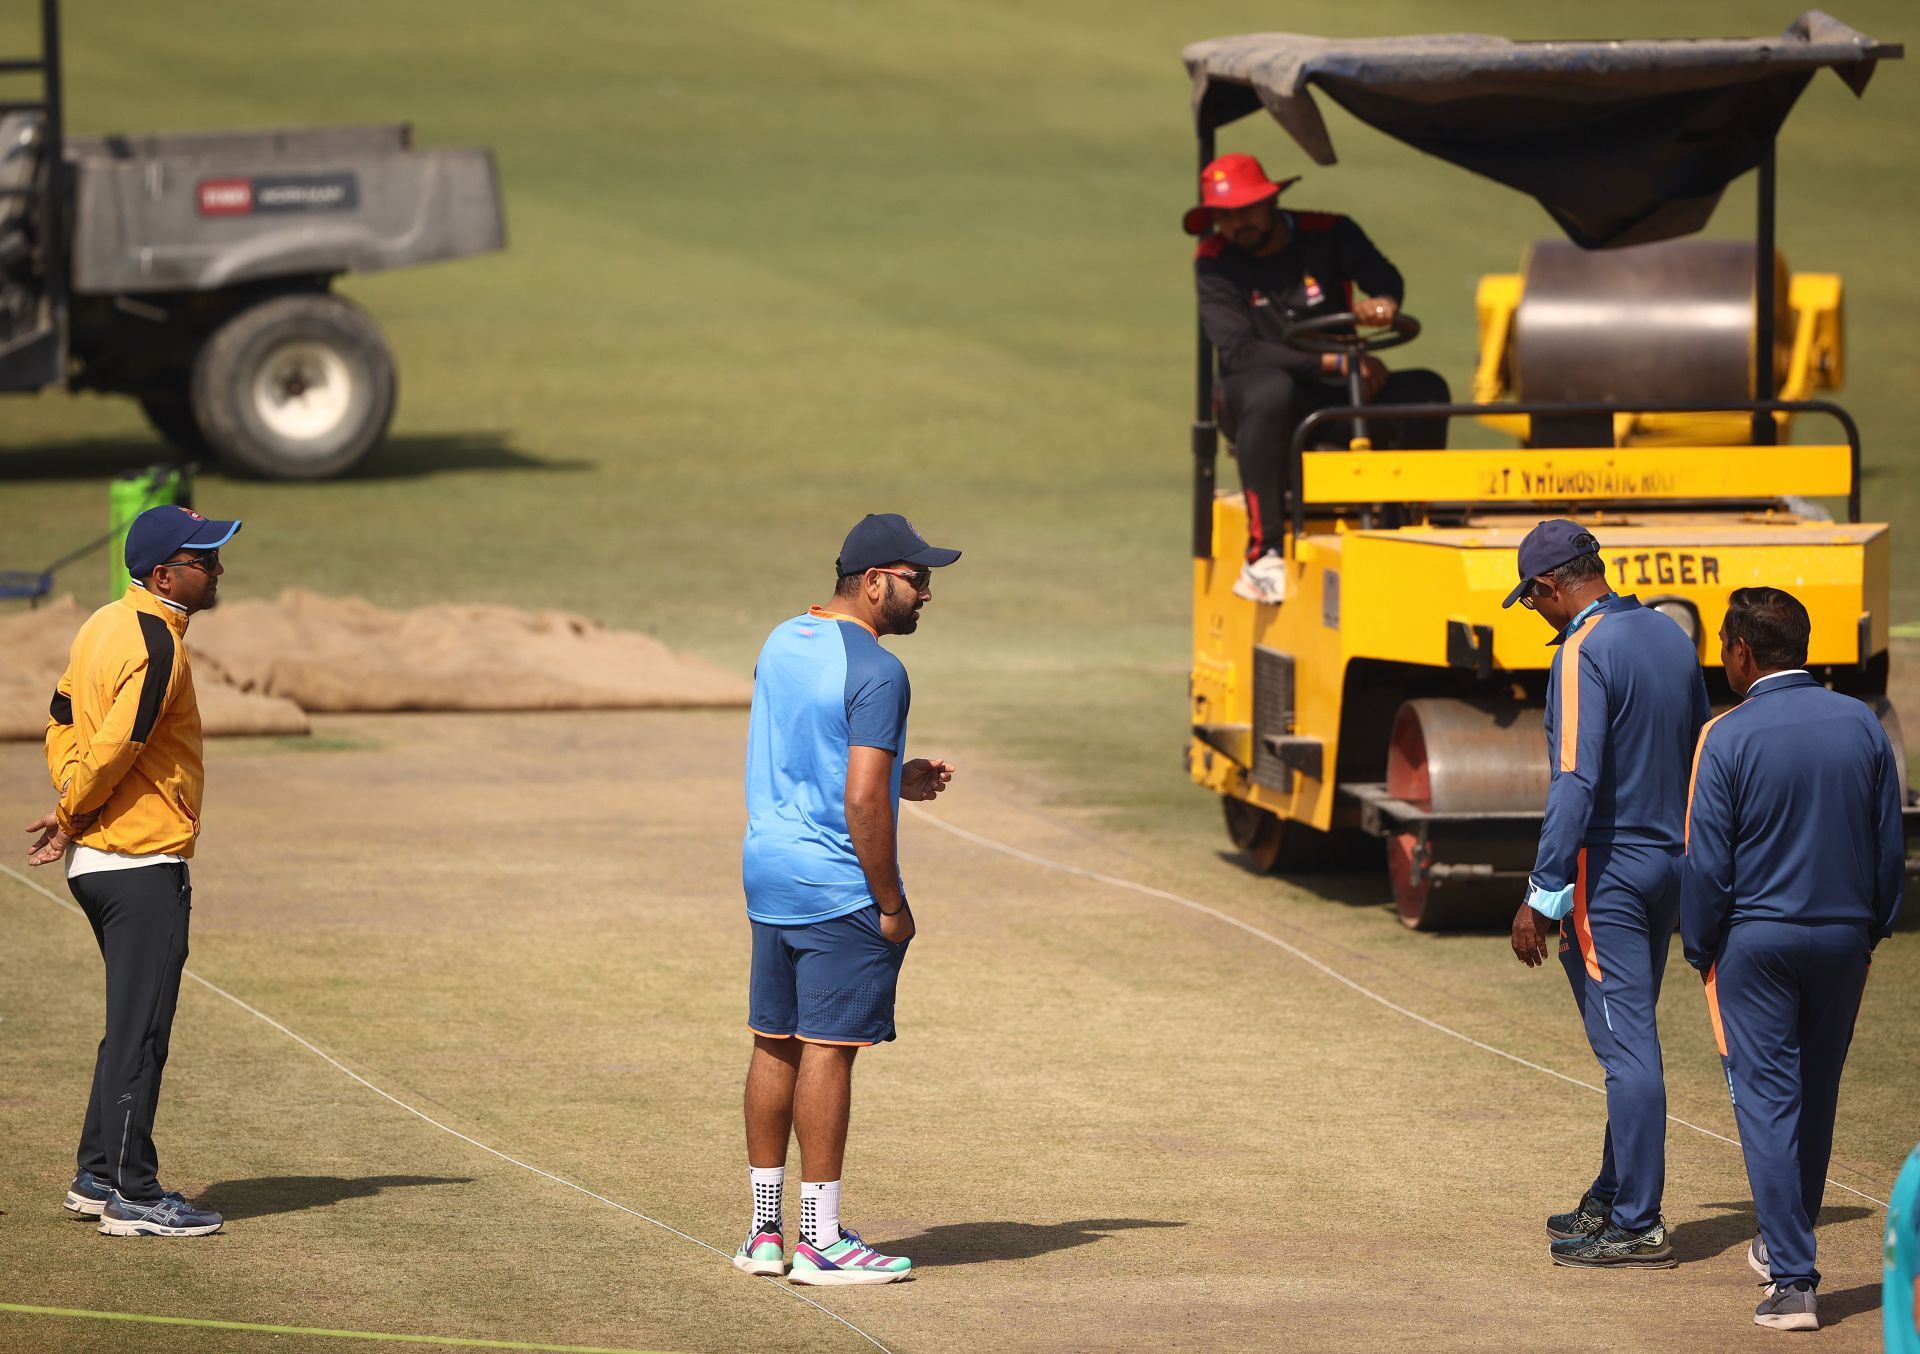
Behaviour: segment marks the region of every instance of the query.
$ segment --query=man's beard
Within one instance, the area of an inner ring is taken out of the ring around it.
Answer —
[[[890,632],[896,634],[912,634],[917,627],[918,615],[918,595],[909,589],[904,599],[900,598],[894,587],[889,584],[885,614]]]

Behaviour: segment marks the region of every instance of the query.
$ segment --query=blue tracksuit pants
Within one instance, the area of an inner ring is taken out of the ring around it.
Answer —
[[[1708,1003],[1727,1072],[1750,1185],[1775,1284],[1818,1283],[1813,1227],[1822,1203],[1841,1075],[1863,993],[1869,954],[1867,928],[1860,924],[1805,924],[1755,919],[1735,922],[1707,980]]]
[[[1613,1225],[1642,1232],[1659,1221],[1664,1186],[1666,1099],[1656,1008],[1680,901],[1680,854],[1663,848],[1615,843],[1581,850],[1573,911],[1563,922],[1560,954],[1592,1049],[1605,1072],[1607,1119],[1600,1169],[1588,1192],[1610,1206]]]

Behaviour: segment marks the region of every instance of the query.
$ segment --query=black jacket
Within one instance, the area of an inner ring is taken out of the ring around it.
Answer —
[[[1196,255],[1195,272],[1202,326],[1218,354],[1222,375],[1274,367],[1300,376],[1319,373],[1320,355],[1283,345],[1278,338],[1288,324],[1310,317],[1352,310],[1354,285],[1369,295],[1404,299],[1403,277],[1351,219],[1336,214],[1303,211],[1281,213],[1290,236],[1285,249],[1265,257],[1237,248],[1216,234],[1202,238]]]

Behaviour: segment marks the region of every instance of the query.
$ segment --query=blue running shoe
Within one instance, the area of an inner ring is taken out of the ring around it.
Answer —
[[[109,1199],[101,1213],[100,1234],[112,1236],[200,1236],[215,1233],[221,1229],[224,1220],[218,1212],[192,1207],[181,1193],[169,1191],[156,1200],[135,1202],[126,1199],[116,1190],[111,1190]]]
[[[90,1216],[97,1216],[101,1214],[111,1194],[111,1185],[84,1169],[79,1169],[65,1196],[63,1207],[75,1213]]]

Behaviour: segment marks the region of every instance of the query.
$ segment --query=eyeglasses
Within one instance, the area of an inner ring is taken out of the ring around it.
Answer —
[[[1519,604],[1530,611],[1536,610],[1535,599],[1535,591],[1539,588],[1538,580],[1530,580],[1527,591],[1523,593],[1519,599]]]
[[[200,569],[212,577],[220,566],[219,552],[217,548],[201,554],[182,559],[165,561],[161,567],[190,567]]]
[[[879,568],[874,570],[907,581],[915,591],[927,591],[930,585],[932,575],[930,569],[925,568],[908,571],[886,568]]]

